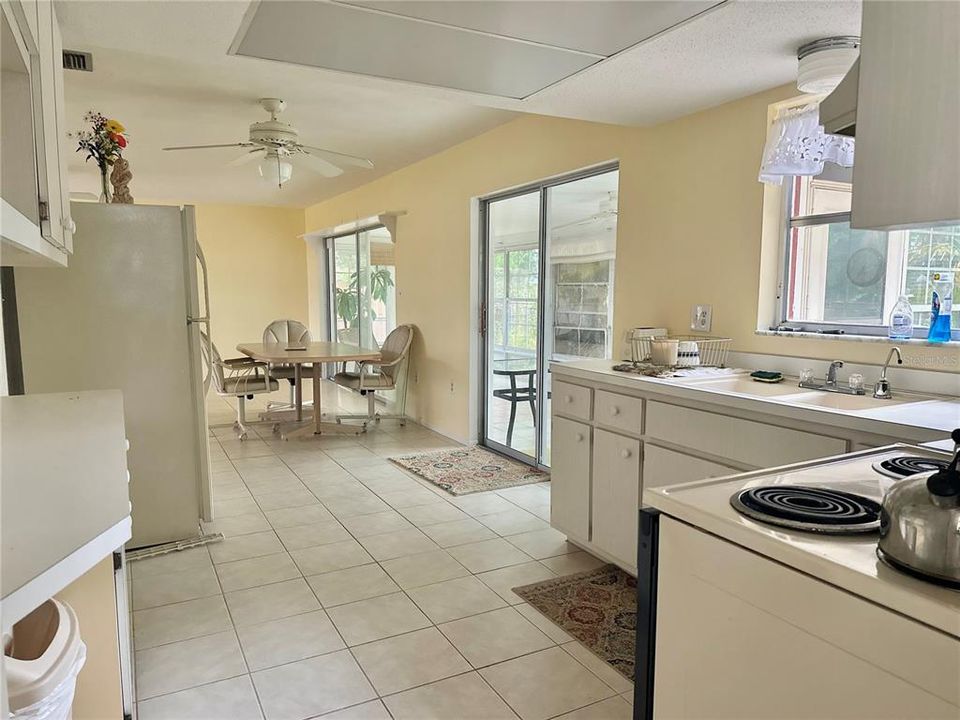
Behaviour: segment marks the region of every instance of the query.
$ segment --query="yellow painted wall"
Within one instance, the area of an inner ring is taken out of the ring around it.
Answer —
[[[304,231],[304,214],[301,209],[291,208],[215,204],[196,206],[197,234],[208,264],[210,286],[211,324],[213,340],[224,357],[236,357],[236,345],[241,342],[259,342],[266,325],[274,319],[291,318],[307,323],[306,243],[299,237]]]
[[[620,188],[614,319],[615,338],[620,339],[625,329],[640,324],[664,325],[679,333],[687,326],[691,303],[713,304],[713,334],[733,336],[735,350],[864,362],[882,362],[884,345],[756,336],[764,186],[757,179],[769,104],[793,96],[796,90],[785,86],[651,128],[631,128],[528,115],[349,192],[306,209],[306,229],[316,230],[388,210],[405,210],[397,229],[398,321],[415,323],[421,331],[413,362],[420,383],[411,385],[407,411],[419,420],[444,433],[463,440],[469,434],[468,383],[470,306],[470,199],[610,160],[620,160]],[[911,346],[905,354],[909,366],[957,372],[960,351]]]

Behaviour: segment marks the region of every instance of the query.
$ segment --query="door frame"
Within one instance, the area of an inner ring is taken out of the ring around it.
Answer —
[[[479,380],[477,384],[477,426],[475,435],[476,443],[541,470],[549,471],[549,467],[541,463],[543,421],[545,404],[539,396],[537,402],[537,428],[533,458],[512,448],[487,438],[487,399],[489,390],[488,335],[487,331],[490,300],[488,237],[490,204],[535,192],[539,193],[537,335],[535,386],[539,394],[548,370],[544,355],[544,329],[545,314],[543,310],[547,258],[545,253],[548,212],[548,189],[621,169],[619,160],[615,159],[574,171],[477,198],[478,206],[477,239],[477,289],[476,296],[479,300],[476,351]]]

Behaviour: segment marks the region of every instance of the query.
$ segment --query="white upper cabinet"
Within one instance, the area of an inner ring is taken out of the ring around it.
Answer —
[[[0,130],[2,185],[0,189],[0,232],[2,243],[0,263],[4,265],[66,265],[72,246],[73,223],[69,216],[69,196],[63,139],[65,134],[61,39],[53,2],[49,0],[3,0],[0,18],[2,25],[2,77],[0,83],[2,98],[2,124]]]
[[[893,229],[924,225],[953,224],[960,221],[960,24],[960,2],[871,2],[863,2],[862,36],[856,114],[856,156],[854,168],[851,225],[856,228]]]

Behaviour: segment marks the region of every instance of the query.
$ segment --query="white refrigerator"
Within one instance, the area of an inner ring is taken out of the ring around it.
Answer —
[[[15,281],[25,393],[107,389],[120,389],[124,397],[132,510],[132,537],[127,549],[198,537],[201,519],[210,519],[209,447],[205,408],[205,371],[202,360],[200,331],[209,332],[206,268],[196,237],[193,207],[72,203],[71,214],[76,223],[74,250],[67,268],[16,268]]]

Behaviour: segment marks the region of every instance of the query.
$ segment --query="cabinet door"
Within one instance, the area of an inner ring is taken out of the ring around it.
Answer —
[[[57,176],[60,199],[61,220],[60,225],[62,233],[61,241],[66,252],[73,253],[73,233],[74,227],[70,211],[69,178],[67,162],[72,150],[68,147],[64,87],[62,61],[63,48],[60,27],[56,15],[54,3],[50,2],[52,17],[53,81],[53,98],[57,133],[54,148],[57,152],[58,172]]]
[[[625,568],[636,568],[637,528],[640,492],[640,480],[641,446],[639,440],[625,437],[602,430],[596,430],[594,434],[593,473],[592,543],[620,562]]]
[[[856,132],[856,159],[853,172],[851,228],[892,229],[913,225],[954,223],[960,216],[960,133],[957,128],[960,100],[960,2],[863,2],[862,33]]]
[[[37,53],[32,59],[32,73],[35,77],[34,113],[36,126],[37,162],[40,202],[45,204],[45,214],[41,213],[41,233],[46,240],[59,247],[64,248],[63,197],[61,182],[60,141],[60,129],[64,123],[59,119],[56,99],[57,74],[62,73],[62,53],[55,49],[54,27],[56,22],[52,0],[32,0],[23,4],[24,11],[30,16],[36,15],[36,31]]]
[[[551,442],[551,526],[573,538],[588,542],[590,536],[590,486],[591,428],[587,425],[554,415],[552,419]]]

